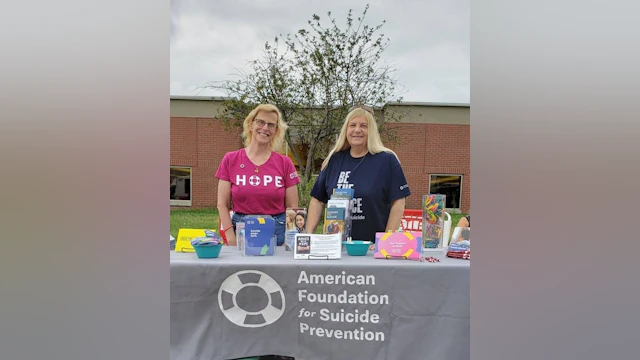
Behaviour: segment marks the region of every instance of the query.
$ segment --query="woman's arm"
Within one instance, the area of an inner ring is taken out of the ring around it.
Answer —
[[[295,185],[287,188],[285,192],[285,208],[297,208],[298,206],[298,192],[297,185]]]
[[[221,227],[225,233],[229,246],[230,245],[236,246],[236,238],[234,230],[231,221],[230,213],[231,195],[231,183],[223,180],[219,180],[218,186],[217,201],[217,207],[220,219]]]
[[[325,204],[316,199],[317,198],[312,197],[310,202],[308,211],[307,216],[306,229],[306,233],[310,234],[314,233],[316,228],[318,224]]]
[[[456,227],[469,227],[469,222],[468,222],[466,217],[462,217],[459,221]]]
[[[401,225],[401,220],[404,212],[405,206],[405,199],[404,197],[394,201],[392,205],[386,227],[386,231],[396,231]]]

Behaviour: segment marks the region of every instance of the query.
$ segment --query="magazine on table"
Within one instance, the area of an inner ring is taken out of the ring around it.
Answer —
[[[340,207],[346,207],[344,219],[343,240],[347,240],[351,237],[352,227],[352,213],[355,190],[352,188],[334,188],[329,202],[327,203],[327,207],[331,207],[335,206]],[[349,204],[347,205],[343,202],[337,200],[349,200]]]
[[[328,200],[324,218],[323,234],[333,234],[340,233],[343,241],[345,241],[350,237],[351,219],[351,200],[339,198],[338,199],[332,198]]]

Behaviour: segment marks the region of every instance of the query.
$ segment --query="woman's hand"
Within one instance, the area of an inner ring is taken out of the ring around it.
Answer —
[[[225,235],[227,239],[228,244],[231,246],[235,246],[237,245],[237,241],[236,236],[234,231],[233,226],[229,226],[231,227],[227,230],[225,230]]]

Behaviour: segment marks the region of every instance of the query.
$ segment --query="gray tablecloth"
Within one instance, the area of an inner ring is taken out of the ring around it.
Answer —
[[[293,260],[291,252],[282,251],[271,257],[243,257],[235,248],[225,247],[217,259],[198,259],[194,253],[170,253],[170,292],[171,310],[170,353],[173,360],[220,360],[270,354],[286,355],[309,360],[349,360],[358,359],[391,360],[427,359],[468,360],[470,356],[470,261],[446,258],[442,251],[427,254],[441,259],[440,263],[374,259],[371,253],[365,257],[351,257],[344,253],[342,260]]]

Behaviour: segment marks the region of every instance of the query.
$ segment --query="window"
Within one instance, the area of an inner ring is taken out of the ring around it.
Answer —
[[[429,184],[429,194],[442,194],[446,196],[446,202],[445,207],[452,210],[453,213],[460,213],[461,191],[462,175],[444,174],[431,174]]]
[[[191,167],[170,166],[170,205],[179,206],[191,206]]]

